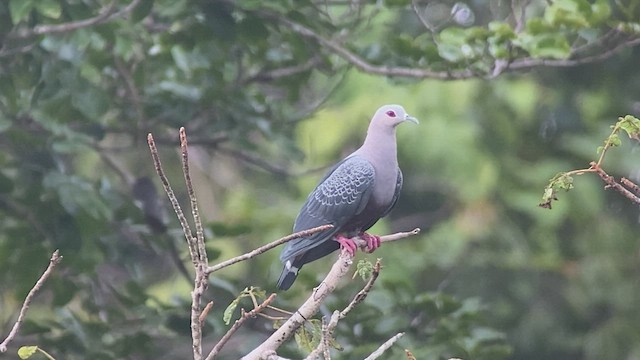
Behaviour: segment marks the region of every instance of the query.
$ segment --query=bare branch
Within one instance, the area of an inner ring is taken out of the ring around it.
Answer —
[[[188,155],[188,143],[185,128],[181,127],[179,130],[180,138],[182,161],[183,173],[192,211],[192,214],[196,230],[196,239],[195,237],[196,246],[195,250],[197,254],[199,265],[205,268],[208,266],[208,260],[205,245],[204,236],[204,232],[201,219],[199,213],[197,202],[190,175]]]
[[[59,250],[55,250],[51,256],[49,264],[47,268],[37,281],[33,288],[28,293],[19,312],[18,318],[14,324],[9,334],[1,344],[0,342],[0,353],[6,352],[8,344],[12,341],[17,334],[24,320],[27,311],[34,297],[47,280],[57,265],[63,258],[59,253]]]
[[[279,328],[266,340],[243,358],[245,360],[261,359],[272,353],[278,348],[308,319],[317,313],[320,306],[328,295],[333,292],[342,278],[347,275],[352,264],[353,257],[346,251],[343,250],[325,278],[313,291],[311,295],[287,321]],[[387,235],[380,238],[381,242],[395,241],[419,233],[419,228],[409,232]],[[365,241],[361,239],[355,238],[360,247],[365,246]]]
[[[201,323],[204,322],[208,314],[213,306],[213,301],[209,301],[205,307],[202,311],[200,315],[199,320]]]
[[[239,256],[233,258],[212,266],[210,266],[206,269],[206,273],[209,274],[239,262],[252,258],[289,241],[303,237],[305,237],[333,228],[333,225],[328,224],[307,230],[297,232],[279,239]]]
[[[266,300],[249,312],[245,312],[242,309],[242,316],[237,320],[236,320],[232,326],[218,342],[211,351],[206,358],[206,360],[211,360],[219,353],[222,348],[228,341],[231,337],[242,325],[248,318],[253,318],[264,309],[275,299],[276,295],[274,292]]]
[[[345,309],[340,312],[336,310],[332,315],[329,322],[325,324],[323,322],[322,338],[318,346],[305,358],[309,360],[317,358],[321,353],[325,354],[325,359],[329,358],[326,355],[329,351],[329,342],[333,337],[333,333],[338,324],[338,322],[346,317],[351,310],[358,304],[364,300],[372,288],[379,275],[381,268],[381,259],[378,258],[374,266],[371,276],[361,291],[359,291]]]
[[[401,332],[392,337],[384,343],[375,351],[366,358],[364,359],[367,360],[373,360],[378,358],[398,340],[405,334]]]
[[[174,193],[163,169],[155,142],[152,134],[150,132],[147,137],[148,146],[149,146],[154,163],[156,171],[162,183],[164,189],[167,194],[178,219],[183,229],[190,253],[192,262],[197,269],[198,260],[198,256],[196,252],[197,247],[188,222]]]
[[[208,282],[208,274],[206,270],[208,262],[204,248],[204,238],[194,193],[189,172],[186,134],[183,127],[180,132],[183,172],[191,203],[192,212],[197,230],[197,236],[193,237],[189,224],[171,187],[162,167],[157,149],[152,134],[148,134],[147,139],[156,170],[159,176],[176,214],[182,226],[183,230],[188,246],[195,272],[194,287],[191,293],[192,302],[191,307],[191,324],[192,346],[194,360],[202,360],[202,310],[200,306],[202,297],[206,289]]]
[[[635,195],[640,196],[640,186],[639,186],[630,180],[626,178],[622,177],[620,182],[625,186],[632,190],[635,194]]]
[[[614,177],[609,175],[601,168],[597,164],[592,162],[591,164],[600,178],[606,183],[605,189],[609,188],[613,188],[613,189],[621,194],[628,199],[633,203],[640,206],[640,197],[637,196],[616,181]]]

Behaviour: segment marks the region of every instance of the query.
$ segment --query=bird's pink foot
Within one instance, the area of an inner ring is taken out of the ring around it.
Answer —
[[[363,232],[358,236],[367,242],[366,251],[369,253],[371,253],[377,249],[381,244],[381,240],[379,236],[369,234],[365,232]]]
[[[357,246],[354,240],[343,235],[340,234],[335,237],[335,241],[336,241],[341,244],[340,245],[341,249],[343,249],[348,252],[351,256],[354,256],[357,248]]]

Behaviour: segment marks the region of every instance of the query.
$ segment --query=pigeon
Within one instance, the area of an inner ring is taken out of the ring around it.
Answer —
[[[401,105],[385,105],[378,109],[371,120],[363,145],[358,149],[331,168],[308,197],[295,220],[293,231],[297,232],[332,223],[333,228],[313,235],[288,242],[279,256],[284,268],[277,284],[278,289],[285,290],[290,288],[303,265],[323,257],[341,248],[354,256],[357,246],[352,238],[359,237],[367,242],[366,251],[371,253],[380,246],[380,237],[366,233],[378,220],[389,213],[397,201],[404,180],[397,161],[396,126],[403,122],[408,121],[418,124],[418,120],[406,113]]]

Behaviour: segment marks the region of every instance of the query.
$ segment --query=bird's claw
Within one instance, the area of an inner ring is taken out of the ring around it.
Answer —
[[[342,249],[346,251],[352,256],[354,256],[357,248],[357,245],[353,239],[346,237],[342,235],[338,235],[334,238],[340,245],[341,249]]]
[[[371,253],[377,249],[381,245],[381,241],[380,236],[372,235],[365,232],[364,232],[358,236],[366,241],[367,245],[366,246],[366,252]]]

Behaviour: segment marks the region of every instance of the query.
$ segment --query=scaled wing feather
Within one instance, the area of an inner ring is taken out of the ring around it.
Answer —
[[[297,218],[294,225],[294,232],[300,231],[326,224],[333,224],[334,228],[330,231],[319,233],[309,237],[299,239],[288,243],[281,254],[280,258],[283,262],[301,254],[329,239],[343,226],[348,223],[350,219],[362,212],[370,198],[373,187],[375,175],[375,168],[366,160],[358,156],[351,156],[338,163],[325,177],[308,197]]]

